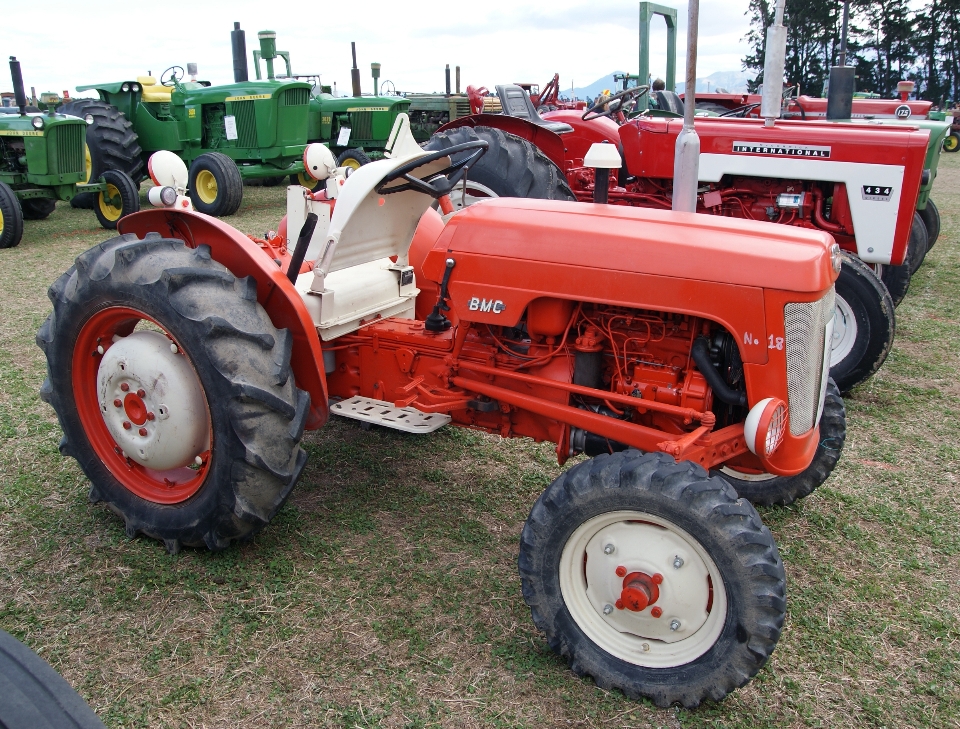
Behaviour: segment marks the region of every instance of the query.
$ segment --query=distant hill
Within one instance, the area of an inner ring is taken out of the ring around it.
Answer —
[[[697,79],[697,90],[715,92],[719,89],[724,89],[731,93],[743,93],[747,91],[747,82],[751,76],[744,71],[722,71],[713,73],[706,77]],[[614,71],[586,86],[573,89],[573,94],[580,99],[593,99],[606,89],[613,90],[614,86],[613,75],[624,73],[620,71]],[[685,83],[677,82],[677,93],[683,93]],[[570,90],[561,90],[561,94],[567,98],[570,94]]]

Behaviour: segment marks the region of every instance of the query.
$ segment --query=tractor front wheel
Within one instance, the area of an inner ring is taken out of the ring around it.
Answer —
[[[22,210],[24,220],[41,220],[45,219],[55,210],[56,204],[55,200],[48,198],[31,198],[20,201],[20,205]]]
[[[926,225],[918,212],[914,212],[907,253],[907,263],[909,263],[911,276],[915,274],[922,264],[929,248],[929,240]]]
[[[927,205],[923,210],[919,210],[918,213],[923,221],[927,232],[927,252],[932,249],[939,236],[941,228],[941,219],[938,208],[932,199],[928,199]]]
[[[344,150],[337,156],[337,167],[345,167],[354,170],[358,169],[362,166],[370,163],[371,159],[361,148],[352,148]]]
[[[811,464],[801,473],[788,477],[756,472],[751,473],[731,466],[725,466],[712,473],[722,477],[733,486],[739,496],[755,504],[768,506],[773,505],[787,505],[810,494],[827,480],[838,462],[845,442],[846,428],[845,407],[836,384],[831,380],[828,384],[819,427],[820,440]]]
[[[163,542],[171,553],[185,546],[221,549],[238,540],[248,538],[270,521],[291,491],[307,459],[299,444],[309,407],[309,395],[296,387],[290,366],[292,339],[288,330],[276,330],[256,297],[256,283],[252,278],[238,279],[213,259],[207,246],[188,249],[182,241],[151,234],[142,240],[131,234],[117,237],[83,253],[48,291],[55,310],[38,332],[37,342],[47,356],[48,372],[40,396],[55,408],[63,433],[60,452],[75,458],[91,482],[90,501],[103,502],[124,519],[128,537],[141,533]]]
[[[960,148],[960,136],[955,132],[952,133],[946,137],[943,143],[943,149],[945,152],[956,153]]]
[[[908,291],[911,277],[909,262],[906,262],[899,266],[895,266],[887,264],[872,264],[871,267],[884,284],[889,292],[895,307],[899,305],[905,297]]]
[[[565,658],[576,675],[590,675],[601,689],[618,689],[631,698],[646,697],[662,708],[678,703],[692,709],[708,698],[717,701],[755,676],[772,653],[782,630],[786,608],[784,568],[772,536],[750,503],[741,500],[723,479],[710,477],[698,464],[678,462],[665,455],[630,450],[611,455],[602,455],[571,468],[551,484],[535,503],[522,531],[519,562],[523,595],[537,627],[544,632],[552,649]]]
[[[97,194],[94,209],[95,214],[101,226],[106,229],[116,229],[119,219],[140,210],[139,188],[128,175],[117,170],[107,170],[101,175],[100,182],[106,186],[106,190]]]
[[[869,266],[856,257],[843,253],[843,261],[840,274],[835,284],[836,294],[836,310],[831,357],[830,375],[841,392],[846,392],[867,379],[881,367],[892,347],[895,331],[895,317],[893,301],[886,287]]]
[[[321,188],[325,183],[314,179],[304,172],[299,173],[294,175],[290,175],[289,181],[291,185],[298,185],[307,189],[311,192],[315,192]]]
[[[23,231],[23,215],[19,201],[12,189],[6,183],[0,182],[0,249],[15,247],[21,242]]]
[[[194,206],[199,212],[217,217],[233,215],[239,208],[243,197],[243,181],[239,170],[235,162],[225,154],[217,152],[203,154],[196,158],[189,168],[189,194]]]

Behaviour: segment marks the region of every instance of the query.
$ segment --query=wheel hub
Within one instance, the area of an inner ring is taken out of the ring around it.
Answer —
[[[201,386],[191,366],[166,336],[152,331],[138,331],[125,338],[117,338],[103,356],[97,373],[97,391],[102,415],[109,432],[126,457],[152,470],[161,471],[195,465],[200,454],[209,449],[210,427]]]
[[[831,366],[835,365],[847,357],[853,349],[857,338],[858,328],[856,317],[850,304],[841,296],[837,294],[835,300],[836,311],[834,322],[833,337],[831,351]]]

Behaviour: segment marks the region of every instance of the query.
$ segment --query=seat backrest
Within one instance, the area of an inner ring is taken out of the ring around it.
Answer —
[[[656,92],[656,99],[658,107],[662,110],[674,113],[684,116],[684,102],[675,92],[671,91],[662,90]]]
[[[534,123],[538,123],[542,121],[528,94],[520,87],[516,85],[496,85],[496,91],[501,103],[503,115],[525,119]]]

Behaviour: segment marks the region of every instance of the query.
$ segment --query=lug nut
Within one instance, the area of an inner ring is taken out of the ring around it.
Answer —
[[[662,614],[662,609],[659,607],[655,607],[651,609],[651,613],[652,617],[656,618],[660,618]]]
[[[149,412],[145,415],[148,421],[152,421],[155,419],[155,415],[153,412]]]
[[[120,384],[120,389],[125,392],[129,391],[129,385],[125,382]]]
[[[614,545],[610,544],[607,544],[604,548],[603,550],[604,554],[609,555],[614,553],[615,549]]]
[[[610,615],[613,611],[614,609],[612,605],[606,604],[603,609],[603,613],[606,615]]]
[[[676,556],[673,562],[673,566],[675,569],[679,569],[683,566],[684,562],[684,561],[680,556]]]
[[[102,345],[98,345],[97,348],[97,353],[101,355],[104,354],[104,350],[105,351]]]
[[[122,407],[122,401],[119,399],[115,399],[113,402],[114,406],[118,408]]]
[[[618,566],[615,572],[618,577],[624,577],[627,573],[627,569],[623,566]]]
[[[137,395],[141,398],[145,398],[146,394],[145,390],[141,388],[137,390]]]
[[[647,643],[643,643],[642,645],[642,649],[644,652],[648,652],[650,649],[650,645]]]
[[[672,620],[670,624],[670,627],[671,631],[677,631],[681,626],[681,625],[680,621],[676,620]]]
[[[203,460],[202,459],[199,455],[195,457],[195,464],[199,466],[203,464]]]
[[[123,424],[123,428],[127,430],[131,429],[132,425],[129,421],[124,421]]]
[[[655,584],[661,584],[663,581],[663,577],[660,573],[656,573],[651,577],[651,581]]]
[[[178,348],[176,344],[171,343],[170,346],[170,351],[175,354],[178,352]]]
[[[148,435],[147,434],[147,429],[142,427],[140,427],[138,433],[139,431],[139,435],[144,436]]]

